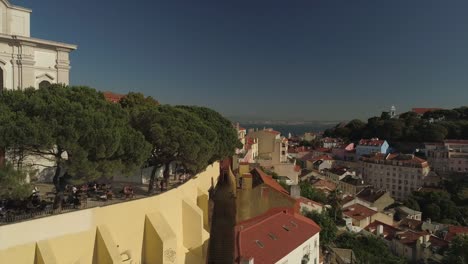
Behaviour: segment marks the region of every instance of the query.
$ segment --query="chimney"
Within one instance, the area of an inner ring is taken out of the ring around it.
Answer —
[[[236,124],[236,129],[239,130],[240,126],[238,121]]]
[[[377,236],[383,235],[383,225],[378,225],[377,228],[376,233],[377,231]]]
[[[428,235],[424,235],[423,238],[423,243],[425,244],[429,242],[430,236],[431,235],[426,234]]]
[[[290,192],[290,196],[293,198],[299,198],[300,196],[300,189],[299,185],[292,185],[291,188]]]

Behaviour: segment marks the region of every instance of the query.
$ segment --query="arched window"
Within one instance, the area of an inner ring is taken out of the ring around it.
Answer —
[[[49,81],[44,80],[43,82],[42,80],[39,84],[39,87],[40,89],[49,87],[51,84]]]

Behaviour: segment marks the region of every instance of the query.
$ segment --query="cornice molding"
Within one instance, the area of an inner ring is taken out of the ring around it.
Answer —
[[[24,11],[30,13],[32,12],[32,10],[24,7],[18,6],[12,4],[7,0],[0,0],[2,2],[9,8],[14,9],[21,11]]]

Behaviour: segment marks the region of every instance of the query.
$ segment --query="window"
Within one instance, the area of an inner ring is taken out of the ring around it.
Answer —
[[[39,88],[41,89],[49,87],[51,84],[49,81],[43,80],[45,81],[41,81],[39,84]]]

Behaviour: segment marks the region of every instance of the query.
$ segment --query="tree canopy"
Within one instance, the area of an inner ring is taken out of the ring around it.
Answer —
[[[320,237],[320,243],[323,247],[324,246],[328,245],[334,241],[337,235],[338,230],[336,225],[333,220],[329,215],[327,212],[323,211],[319,213],[315,211],[307,211],[306,213],[305,211],[305,216],[311,219],[319,225],[321,229],[319,237]]]
[[[464,264],[468,263],[468,235],[458,235],[452,240],[448,249],[443,259],[442,263],[447,264]]]
[[[174,163],[182,165],[185,169],[192,173],[196,173],[202,170],[209,164],[217,160],[233,155],[235,150],[239,143],[236,132],[230,122],[218,113],[210,109],[202,107],[176,106],[164,105],[154,105],[140,96],[137,100],[132,100],[131,104],[125,100],[121,102],[122,106],[130,112],[132,126],[143,134],[152,147],[151,153],[148,160],[148,165],[154,166],[150,179],[148,191],[151,192],[154,187],[156,169],[164,167],[163,177],[167,180],[169,176],[169,168],[170,164]]]
[[[375,117],[369,118],[367,123],[354,119],[344,126],[337,125],[336,127],[326,130],[324,134],[326,136],[341,137],[353,141],[359,140],[361,138],[371,138],[376,137],[394,141],[413,142],[439,142],[447,138],[460,139],[468,139],[468,107],[462,107],[449,110],[438,110],[426,112],[421,118],[415,112],[406,112],[399,115],[398,118],[391,118],[386,111],[379,117]]]
[[[407,261],[392,254],[386,244],[379,238],[374,236],[358,235],[346,232],[337,237],[335,241],[336,246],[340,248],[347,248],[352,249],[356,256],[358,263],[367,263],[398,264],[398,263],[402,264],[407,263]]]
[[[60,85],[52,85],[36,89],[2,91],[0,98],[0,106],[6,110],[0,117],[1,121],[5,122],[1,129],[0,141],[3,148],[15,151],[20,149],[23,155],[36,155],[50,161],[56,169],[54,180],[57,190],[63,189],[58,179],[65,175],[75,181],[88,181],[102,177],[110,177],[116,173],[129,172],[140,166],[149,154],[149,146],[142,134],[131,127],[127,113],[117,104],[113,104],[106,101],[102,93],[87,87],[68,87]]]

